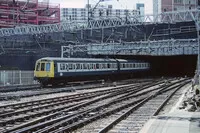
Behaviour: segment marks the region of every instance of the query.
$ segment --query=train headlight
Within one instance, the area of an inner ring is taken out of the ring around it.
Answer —
[[[60,76],[63,76],[63,73],[60,73]]]

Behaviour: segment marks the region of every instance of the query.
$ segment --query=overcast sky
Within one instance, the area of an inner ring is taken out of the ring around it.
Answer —
[[[136,9],[135,6],[136,8],[136,3],[144,3],[145,5],[145,13],[148,14],[152,14],[153,12],[153,6],[152,1],[154,0],[109,0],[111,1],[102,2],[100,3],[105,5],[112,4],[113,6],[113,8],[132,9]],[[88,0],[50,0],[51,3],[60,3],[60,6],[63,7],[68,7],[81,8],[85,7],[85,4],[86,6]],[[100,0],[89,0],[90,3],[94,4],[98,2]],[[43,1],[47,1],[45,0],[40,0]]]

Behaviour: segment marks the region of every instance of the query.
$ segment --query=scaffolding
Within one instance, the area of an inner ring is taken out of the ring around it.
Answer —
[[[49,2],[48,1],[44,2],[38,2],[38,0],[0,0],[0,28],[8,28],[25,25],[38,25],[47,24],[60,23],[60,5],[58,4],[49,4]]]

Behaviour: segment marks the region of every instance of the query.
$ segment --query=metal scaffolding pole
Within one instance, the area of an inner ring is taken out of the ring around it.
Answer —
[[[198,21],[200,14],[198,13],[195,15],[191,13],[193,12],[190,12],[192,18],[195,23],[197,34],[197,38],[198,52],[197,62],[197,66],[194,79],[196,84],[198,84],[199,86],[200,80],[200,41],[199,38],[200,40],[199,32],[200,28],[199,23],[199,19]]]
[[[200,82],[200,43],[199,38],[200,40],[199,35],[199,25],[197,28],[197,36],[198,50],[198,54],[197,65],[197,69],[196,76],[195,77],[199,79],[197,79],[198,81],[198,85]],[[194,22],[196,23],[198,22]],[[195,24],[197,25],[199,24]]]

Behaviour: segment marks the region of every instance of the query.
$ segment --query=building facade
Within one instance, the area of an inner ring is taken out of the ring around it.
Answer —
[[[199,1],[200,0],[154,0],[153,3],[153,11],[154,15],[155,15],[159,14],[163,12],[178,11],[190,10],[195,9],[198,7]]]
[[[139,10],[139,15],[143,16],[141,18],[141,20],[144,20],[144,17],[143,17],[145,14],[145,8],[143,3],[136,3],[136,8],[138,12]]]
[[[50,4],[47,2],[40,2],[37,0],[0,0],[0,28],[4,28],[13,27],[30,24],[33,25],[49,24],[58,23],[60,22],[60,5],[58,4]]]
[[[142,16],[144,16],[145,13],[144,8],[145,10],[144,5],[143,3],[136,3],[136,9],[140,12],[138,13]]]
[[[85,8],[61,8],[61,21],[72,21],[83,22],[88,21],[88,19],[108,18],[115,17],[126,18],[124,17],[130,16],[139,15],[139,11],[138,10],[122,9],[113,9],[112,5],[105,6],[101,5],[96,8],[91,8],[91,5],[86,5]]]

